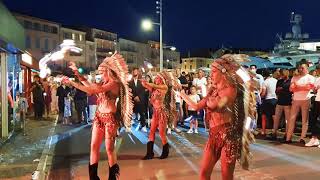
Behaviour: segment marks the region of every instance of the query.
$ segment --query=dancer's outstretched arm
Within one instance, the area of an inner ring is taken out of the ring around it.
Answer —
[[[153,83],[149,83],[144,80],[141,81],[141,82],[144,87],[150,91],[152,91],[154,89],[162,90],[167,91],[168,89],[167,85],[157,85]]]
[[[76,64],[73,62],[69,62],[69,68],[72,69],[72,70],[79,80],[83,85],[89,87],[89,86],[93,86],[96,84],[94,83],[90,83],[84,76],[80,75],[80,74],[77,67],[76,68]]]
[[[197,103],[191,100],[188,96],[188,95],[183,92],[176,92],[188,105],[189,106],[197,111],[205,108],[206,107],[207,99],[205,98],[200,101]]]
[[[118,82],[116,81],[110,81],[107,83],[102,85],[98,85],[96,84],[93,86],[85,86],[79,83],[78,83],[71,81],[67,78],[65,78],[66,83],[68,83],[72,85],[74,87],[80,90],[85,92],[90,95],[95,94],[111,91],[113,89],[118,86]]]

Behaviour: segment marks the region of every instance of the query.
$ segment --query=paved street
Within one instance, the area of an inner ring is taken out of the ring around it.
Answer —
[[[0,147],[0,180],[7,178],[14,179],[30,179],[32,172],[38,167],[39,160],[44,148],[48,137],[48,133],[50,129],[54,124],[54,116],[53,116],[42,121],[34,120],[32,118],[28,118],[26,125],[25,137],[22,132],[19,132],[15,135],[7,142]]]
[[[164,160],[156,159],[145,161],[140,160],[145,153],[147,138],[147,134],[139,131],[135,131],[133,126],[133,134],[128,134],[123,132],[117,140],[117,147],[119,163],[121,170],[121,179],[126,180],[183,180],[193,180],[198,179],[199,166],[202,155],[202,150],[206,141],[207,136],[203,129],[197,134],[186,134],[187,129],[183,129],[183,133],[174,133],[168,136],[171,147],[170,152],[170,157]],[[297,144],[286,145],[258,139],[256,144],[252,145],[253,155],[250,171],[244,171],[237,165],[235,175],[235,179],[255,180],[262,179],[312,180],[317,180],[320,176],[320,148],[309,148],[301,147]],[[70,126],[66,126],[58,124],[55,128],[51,129],[51,137],[47,139],[46,147],[43,152],[38,165],[38,169],[49,169],[48,174],[49,179],[60,180],[74,179],[81,180],[88,180],[88,174],[87,168],[89,156],[90,132],[92,126],[86,125]],[[103,144],[101,147],[101,159],[99,165],[99,175],[101,179],[107,179],[108,171],[107,159]],[[155,153],[158,158],[161,152],[161,144],[159,136],[157,136],[155,148]],[[212,179],[221,179],[219,163],[218,163],[212,175]],[[29,179],[26,174],[11,175],[11,179]]]
[[[142,132],[133,130],[133,134],[122,133],[120,137],[117,141],[117,147],[119,162],[121,169],[121,178],[126,180],[129,179],[165,179],[172,180],[174,179],[193,180],[198,178],[199,165],[202,155],[202,150],[207,139],[207,135],[202,128],[200,134],[190,134],[184,133],[188,130],[184,129],[182,133],[174,133],[169,136],[169,142],[171,146],[171,151],[170,158],[163,160],[156,159],[148,161],[144,161],[140,160],[145,153],[147,138],[147,134]],[[258,140],[256,144],[252,145],[253,155],[254,156],[250,171],[241,170],[238,165],[235,174],[235,179],[286,179],[290,180],[313,179],[318,179],[320,176],[320,148],[304,148],[296,144],[290,145],[285,145],[262,140]],[[74,128],[57,126],[56,131],[59,135],[58,142],[54,148],[54,155],[49,175],[50,179],[87,179],[87,168],[89,156],[90,130],[90,126],[81,126]],[[102,179],[107,179],[108,169],[107,159],[105,154],[104,145],[101,148],[101,160],[99,164],[99,174]],[[158,156],[161,154],[161,143],[158,135],[156,142],[155,151]],[[219,163],[213,173],[212,179],[221,179],[219,171]]]

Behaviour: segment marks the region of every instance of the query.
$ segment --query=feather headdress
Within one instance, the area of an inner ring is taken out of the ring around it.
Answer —
[[[133,106],[131,89],[129,88],[127,79],[129,74],[128,67],[125,60],[124,59],[119,53],[115,52],[111,57],[106,57],[104,60],[100,65],[100,67],[108,68],[109,69],[113,71],[120,84],[120,95],[118,105],[119,103],[120,108],[118,113],[120,113],[120,117],[124,126],[125,126],[127,131],[131,131],[131,123],[133,110]]]
[[[242,68],[240,63],[249,61],[248,56],[246,55],[232,55],[228,54],[214,60],[212,67],[218,68],[221,72],[225,74],[227,78],[237,89],[237,97],[234,104],[232,109],[233,113],[232,132],[231,138],[238,143],[238,147],[234,147],[238,150],[236,156],[244,169],[248,169],[249,165],[249,158],[250,154],[249,145],[250,143],[254,142],[254,137],[251,132],[249,127],[250,121],[256,117],[256,104],[254,91],[258,88],[255,85],[254,81],[250,78],[249,74],[246,70]]]

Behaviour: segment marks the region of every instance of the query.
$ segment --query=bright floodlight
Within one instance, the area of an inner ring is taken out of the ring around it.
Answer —
[[[167,59],[167,63],[168,62],[171,60]]]
[[[170,47],[170,50],[175,51],[176,49],[176,47]]]
[[[152,29],[152,22],[149,20],[143,20],[142,23],[142,27],[144,30],[148,30]]]

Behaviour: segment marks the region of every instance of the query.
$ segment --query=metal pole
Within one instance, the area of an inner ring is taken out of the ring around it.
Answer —
[[[26,114],[24,109],[22,113],[23,123],[23,135],[26,136],[26,130],[25,132],[26,128]]]
[[[2,129],[2,137],[8,137],[8,108],[7,103],[8,103],[7,84],[7,62],[6,57],[7,59],[6,53],[2,53],[0,54],[1,66],[1,96],[2,94],[1,101],[1,111]]]
[[[162,0],[160,0],[160,72],[164,71],[163,70],[163,48],[162,37],[163,39],[162,35],[163,37],[162,32]]]

